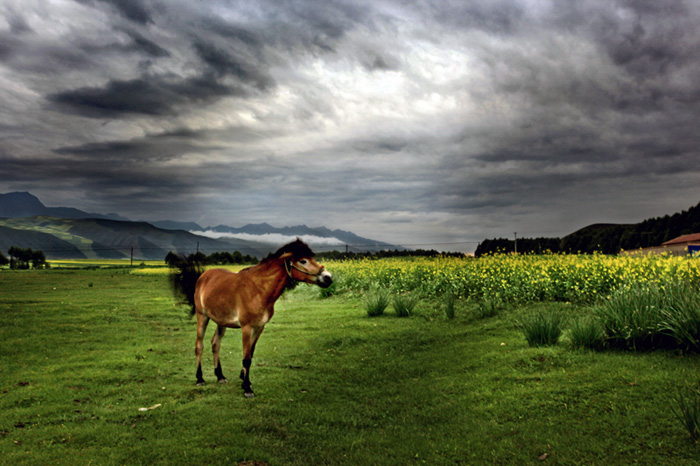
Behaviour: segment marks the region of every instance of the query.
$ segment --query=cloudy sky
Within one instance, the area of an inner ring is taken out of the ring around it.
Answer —
[[[0,0],[0,192],[31,191],[49,206],[71,206],[94,212],[116,212],[133,219],[166,219],[237,226],[264,221],[276,226],[304,224],[349,230],[366,237],[397,244],[453,250],[472,250],[483,237],[561,236],[594,222],[633,222],[689,208],[700,201],[700,2],[688,0],[492,0],[357,0]]]

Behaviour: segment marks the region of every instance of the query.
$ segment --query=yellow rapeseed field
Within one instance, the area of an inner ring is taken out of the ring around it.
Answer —
[[[451,294],[460,299],[493,300],[508,302],[562,301],[581,303],[592,303],[599,297],[605,297],[622,285],[654,283],[663,284],[670,281],[687,281],[700,284],[700,258],[688,258],[673,256],[652,256],[636,257],[626,256],[554,254],[531,255],[497,254],[479,258],[427,257],[411,257],[333,261],[321,261],[334,276],[337,291],[365,292],[374,289],[382,289],[396,293],[415,293],[422,297],[436,297]],[[135,268],[130,273],[141,275],[166,274],[170,271],[167,267]],[[238,265],[225,267],[237,271],[247,266]]]
[[[627,256],[550,254],[546,255],[525,255],[499,254],[478,258],[407,258],[365,259],[345,261],[328,261],[324,264],[336,277],[340,289],[364,291],[374,288],[385,288],[397,293],[415,292],[422,296],[433,297],[451,293],[460,298],[493,299],[509,302],[554,301],[591,302],[600,296],[604,296],[624,284],[661,283],[678,280],[698,282],[700,275],[700,259],[666,256],[631,257]]]

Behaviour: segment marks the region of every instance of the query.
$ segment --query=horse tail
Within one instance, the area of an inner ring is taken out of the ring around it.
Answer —
[[[195,311],[195,290],[197,281],[203,272],[203,268],[200,262],[193,256],[187,257],[183,255],[174,255],[169,255],[168,262],[171,268],[169,279],[171,288],[175,297],[180,304],[186,304],[191,306],[190,315],[194,315]]]

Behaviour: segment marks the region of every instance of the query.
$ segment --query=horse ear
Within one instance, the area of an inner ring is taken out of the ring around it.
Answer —
[[[287,252],[283,254],[278,258],[282,259],[286,259],[289,258],[293,256],[293,253],[291,252]]]

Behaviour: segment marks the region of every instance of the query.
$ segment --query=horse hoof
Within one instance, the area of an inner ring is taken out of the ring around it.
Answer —
[[[196,384],[196,386],[204,386],[205,384],[205,382],[203,381],[198,381]]]
[[[253,392],[252,391],[250,392],[244,392],[244,397],[247,398],[254,398],[254,396],[255,396]]]
[[[218,379],[218,383],[223,384],[228,383],[228,380],[225,378],[221,378],[223,379]]]

